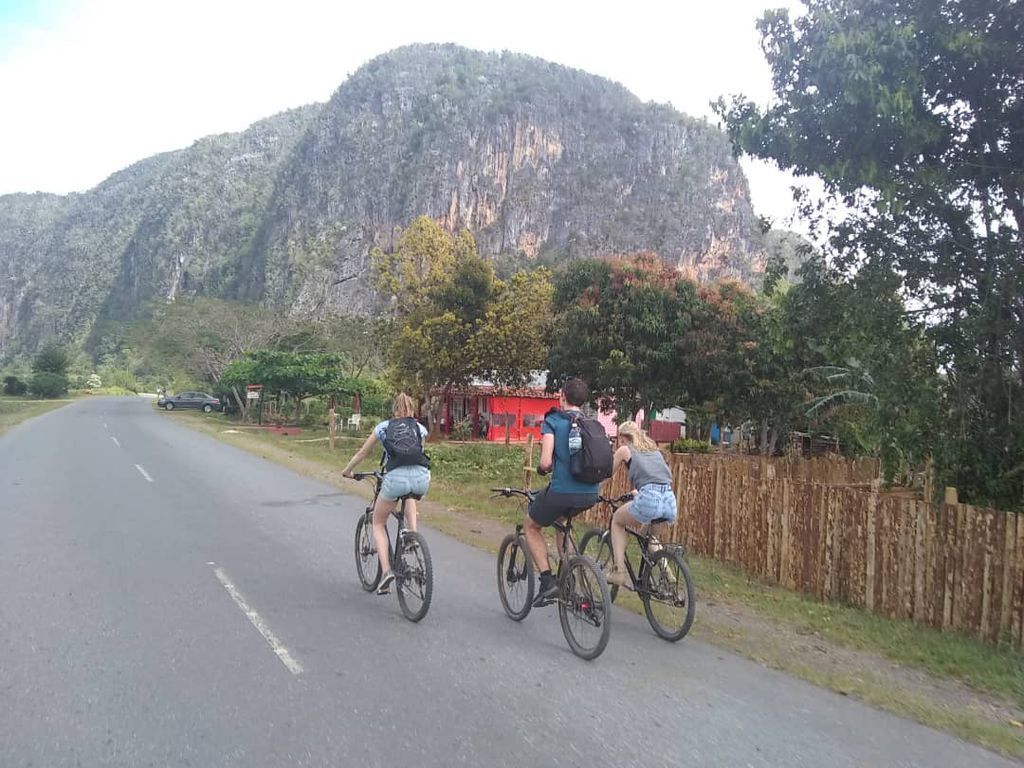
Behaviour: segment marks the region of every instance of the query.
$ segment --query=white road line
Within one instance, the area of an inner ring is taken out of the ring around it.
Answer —
[[[153,478],[151,477],[143,467],[138,464],[134,464],[135,467],[144,478],[150,483],[154,482]]]
[[[217,577],[234,601],[247,617],[253,625],[267,641],[275,654],[293,675],[299,675],[304,671],[302,666],[292,656],[270,629],[256,611],[249,606],[245,599],[235,586],[222,568],[218,567],[213,571]]]
[[[116,446],[121,447],[119,442],[116,437],[112,436],[111,435],[111,440],[113,441]]]

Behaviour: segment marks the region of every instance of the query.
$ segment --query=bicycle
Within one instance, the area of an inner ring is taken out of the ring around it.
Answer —
[[[418,533],[405,528],[405,505],[408,499],[417,497],[412,494],[400,498],[400,504],[390,513],[398,520],[398,532],[392,548],[390,531],[387,532],[391,565],[395,578],[396,593],[403,615],[412,622],[418,622],[424,618],[430,607],[433,585],[431,556],[425,539]],[[383,574],[379,557],[372,534],[373,508],[380,492],[384,474],[378,471],[353,473],[353,478],[359,481],[370,478],[375,479],[375,490],[373,498],[357,522],[355,541],[355,555],[357,572],[362,588],[368,592],[376,590]]]
[[[579,553],[573,537],[570,515],[564,523],[556,523],[552,526],[561,534],[561,548],[556,576],[560,591],[556,599],[561,627],[567,642],[574,654],[586,660],[596,659],[606,648],[610,633],[611,596],[604,575],[594,562]],[[523,621],[532,609],[535,587],[534,565],[528,551],[521,523],[516,525],[515,532],[507,535],[500,545],[497,562],[497,573],[499,597],[506,614],[515,621]],[[499,497],[522,496],[528,504],[535,496],[535,492],[505,487],[490,489]],[[593,631],[593,642],[585,637],[584,631]],[[522,606],[518,606],[518,597],[525,597]]]
[[[651,532],[651,526],[667,522],[663,517],[641,527],[640,531],[626,529],[639,545],[640,563],[635,571],[627,549],[625,561],[630,587],[643,603],[645,614],[654,632],[660,637],[671,642],[677,642],[687,635],[693,623],[695,612],[695,593],[691,573],[678,545],[661,544]],[[586,555],[589,546],[594,553],[591,557],[602,569],[606,569],[612,561],[611,532],[611,517],[620,506],[634,498],[631,493],[612,499],[599,496],[599,503],[607,503],[612,511],[607,528],[595,528],[586,532],[580,541],[580,551]],[[609,592],[613,602],[620,588],[614,584]]]

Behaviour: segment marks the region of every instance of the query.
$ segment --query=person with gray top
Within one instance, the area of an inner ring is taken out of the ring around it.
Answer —
[[[630,484],[634,490],[634,500],[618,508],[612,519],[611,532],[613,559],[612,567],[605,574],[609,585],[627,586],[629,580],[625,565],[626,526],[649,525],[655,521],[671,524],[677,518],[677,502],[672,487],[671,472],[661,451],[649,436],[632,422],[625,422],[618,427],[619,446],[613,457],[614,471],[624,464],[627,468]]]

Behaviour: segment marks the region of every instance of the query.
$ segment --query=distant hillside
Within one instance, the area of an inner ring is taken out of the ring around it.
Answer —
[[[81,195],[0,195],[0,356],[32,347],[48,335],[100,347],[148,300],[200,294],[267,302],[294,313],[373,312],[374,298],[367,281],[369,248],[390,245],[397,230],[418,214],[428,213],[452,228],[470,227],[484,253],[512,262],[651,250],[704,280],[727,274],[750,280],[764,268],[763,245],[742,173],[722,132],[665,106],[643,103],[619,85],[585,73],[521,55],[480,53],[453,46],[405,47],[372,60],[343,84],[327,104],[304,107],[258,122],[244,132],[203,138],[188,148],[143,160]]]

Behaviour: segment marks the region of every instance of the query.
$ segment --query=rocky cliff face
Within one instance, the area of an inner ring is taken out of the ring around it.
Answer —
[[[468,226],[484,253],[523,262],[651,250],[703,280],[725,275],[751,280],[763,267],[761,239],[743,177],[723,133],[662,105],[644,104],[620,86],[593,76],[525,56],[484,54],[452,46],[410,46],[374,59],[343,84],[328,103],[295,110],[258,123],[244,133],[205,138],[188,149],[151,158],[115,175],[87,194],[66,196],[0,196],[0,346],[27,347],[48,335],[87,340],[95,347],[147,300],[201,294],[271,302],[288,312],[371,312],[375,303],[368,282],[368,252],[375,244],[387,249],[402,226],[424,212],[454,229]]]

